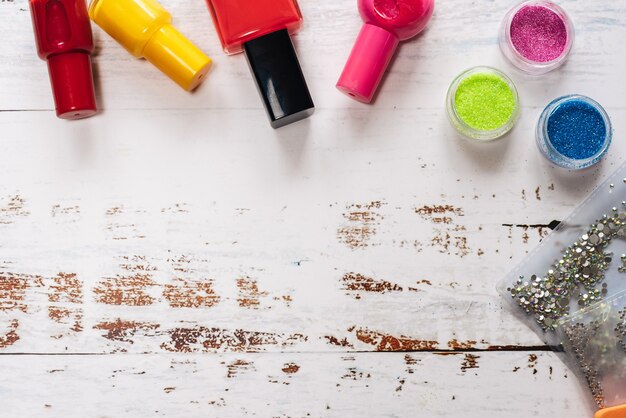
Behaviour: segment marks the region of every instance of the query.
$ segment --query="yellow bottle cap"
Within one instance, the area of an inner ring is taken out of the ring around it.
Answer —
[[[626,418],[626,404],[614,407],[599,410],[596,414],[594,418]]]
[[[179,32],[171,24],[171,15],[160,4],[153,0],[92,0],[89,9],[90,18],[132,54],[139,58],[145,58],[178,84],[186,90],[191,91],[199,85],[211,66],[211,60],[202,51]]]

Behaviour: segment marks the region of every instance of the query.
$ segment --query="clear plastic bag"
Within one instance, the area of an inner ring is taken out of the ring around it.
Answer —
[[[557,323],[556,332],[564,350],[566,363],[588,386],[592,396],[599,408],[612,407],[626,404],[626,291],[604,301],[578,311]]]
[[[626,259],[620,256],[626,252],[626,176],[626,163],[598,188],[532,252],[498,284],[498,290],[511,305],[513,310],[548,344],[556,348],[560,342],[554,332],[559,321],[581,309],[599,302],[626,289]]]

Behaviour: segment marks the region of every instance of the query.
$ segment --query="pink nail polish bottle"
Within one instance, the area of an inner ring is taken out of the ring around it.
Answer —
[[[434,0],[358,0],[358,6],[361,17],[365,23],[362,28],[341,76],[337,84],[338,89],[356,100],[366,103],[370,103],[389,63],[400,41],[407,40],[417,35],[425,28],[433,13],[434,7]]]

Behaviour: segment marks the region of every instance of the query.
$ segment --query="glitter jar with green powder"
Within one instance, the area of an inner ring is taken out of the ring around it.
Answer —
[[[520,108],[517,90],[512,80],[499,70],[489,67],[474,67],[464,72],[453,81],[448,91],[447,98],[447,113],[452,124],[459,133],[469,138],[485,141],[493,140],[501,137],[511,130],[519,117]]]

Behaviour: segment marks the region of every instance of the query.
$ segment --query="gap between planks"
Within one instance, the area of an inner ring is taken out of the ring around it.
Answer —
[[[432,350],[381,351],[354,350],[350,351],[305,351],[283,352],[261,352],[255,351],[233,352],[195,353],[181,353],[184,355],[201,355],[206,356],[231,354],[263,356],[264,355],[282,355],[289,356],[301,354],[323,354],[340,355],[363,354],[397,354],[402,353],[409,354],[413,353],[422,354],[449,355],[454,355],[468,353],[490,353],[513,352],[525,352],[529,353],[538,352],[550,352],[555,350],[548,346],[539,346],[524,346],[496,347],[484,349],[476,348],[453,350],[436,349]],[[164,355],[172,353],[156,353],[152,352],[138,353],[100,353],[94,352],[74,353],[52,353],[21,352],[5,353],[0,352],[0,356],[96,356],[157,355]]]

